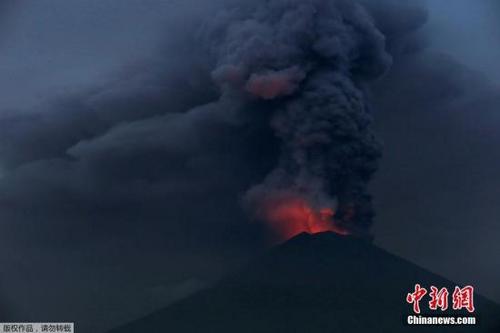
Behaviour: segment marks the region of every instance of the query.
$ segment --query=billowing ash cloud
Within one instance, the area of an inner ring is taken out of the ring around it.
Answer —
[[[390,63],[390,57],[385,50],[385,39],[365,10],[353,1],[297,0],[270,0],[251,6],[224,11],[211,20],[204,28],[203,35],[217,61],[212,75],[222,89],[224,98],[237,99],[244,103],[255,103],[255,99],[265,101],[271,109],[252,109],[248,112],[271,112],[271,127],[281,143],[279,162],[262,182],[249,190],[245,199],[263,218],[269,202],[280,201],[287,197],[300,198],[314,210],[326,207],[334,210],[336,223],[351,231],[360,231],[370,225],[372,216],[371,202],[366,190],[367,184],[377,167],[377,160],[380,155],[380,146],[371,130],[372,116],[362,88],[364,83],[384,73]]]

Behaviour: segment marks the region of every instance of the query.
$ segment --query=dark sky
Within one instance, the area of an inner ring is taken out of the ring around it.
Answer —
[[[0,6],[0,209],[1,274],[0,279],[0,320],[81,321],[82,331],[95,332],[149,312],[204,286],[231,268],[266,248],[265,236],[260,226],[250,222],[241,205],[241,195],[252,185],[260,182],[275,162],[276,148],[267,129],[257,125],[240,127],[231,114],[221,114],[217,88],[211,82],[209,61],[195,36],[197,22],[211,16],[223,1],[201,4],[195,1],[104,1],[4,1]],[[386,38],[394,62],[389,72],[371,84],[369,96],[373,102],[376,130],[385,145],[380,168],[371,187],[377,214],[372,228],[376,244],[457,282],[475,284],[481,293],[500,302],[500,259],[499,191],[500,145],[500,71],[499,60],[500,7],[493,0],[444,2],[436,0],[401,5],[395,0],[374,1],[364,0]],[[231,100],[223,107],[232,110]]]

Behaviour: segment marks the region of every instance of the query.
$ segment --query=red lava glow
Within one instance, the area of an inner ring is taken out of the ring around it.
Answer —
[[[268,224],[275,234],[279,241],[283,241],[303,232],[311,233],[312,234],[321,232],[330,231],[343,235],[348,235],[349,231],[335,224],[334,219],[335,212],[330,208],[323,208],[315,210],[303,199],[292,198],[294,199],[281,200],[268,205],[264,217]]]

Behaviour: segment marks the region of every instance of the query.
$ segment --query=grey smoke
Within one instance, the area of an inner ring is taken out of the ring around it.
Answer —
[[[390,63],[390,56],[385,49],[385,39],[363,7],[350,1],[327,1],[321,0],[299,1],[272,0],[222,11],[204,26],[203,35],[215,59],[213,75],[222,88],[222,98],[238,99],[243,104],[253,104],[257,98],[263,100],[261,110],[252,108],[246,112],[270,112],[270,125],[280,144],[280,154],[277,164],[260,184],[255,185],[248,193],[246,199],[256,209],[269,199],[284,193],[302,198],[314,207],[326,203],[335,206],[337,222],[350,230],[365,229],[370,225],[373,213],[366,187],[377,167],[377,161],[380,156],[380,146],[371,129],[372,118],[369,104],[364,93],[364,84],[384,73]]]

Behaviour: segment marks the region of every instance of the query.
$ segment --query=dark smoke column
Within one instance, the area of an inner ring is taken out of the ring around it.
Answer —
[[[363,92],[365,83],[383,74],[390,63],[390,57],[385,50],[385,40],[364,8],[352,0],[268,0],[247,4],[220,13],[204,27],[203,36],[216,60],[216,67],[211,74],[222,89],[222,98],[237,99],[241,103],[250,103],[258,99],[272,106],[273,114],[271,125],[282,144],[279,163],[262,182],[249,190],[245,201],[260,218],[275,224],[289,223],[305,209],[306,223],[312,224],[316,220],[331,223],[348,232],[361,233],[366,231],[371,223],[373,213],[366,187],[377,167],[377,161],[380,156],[380,146],[371,130],[372,117]],[[275,226],[278,230],[287,226]],[[279,207],[281,213],[274,212]]]

